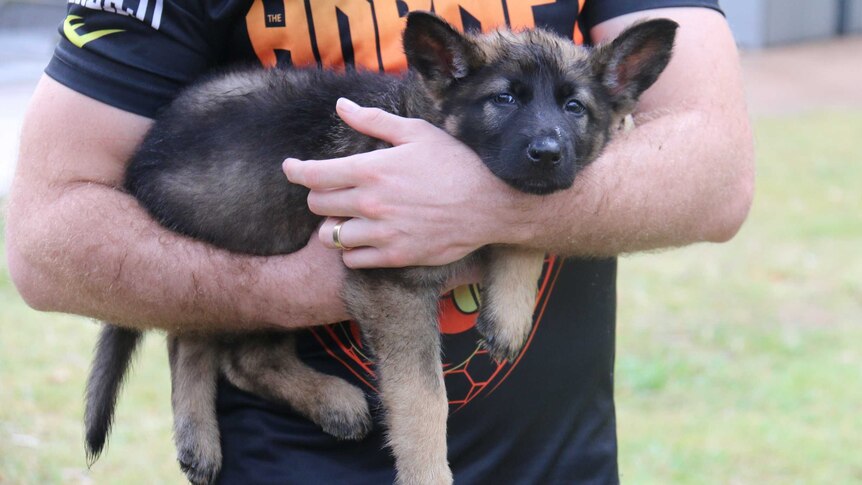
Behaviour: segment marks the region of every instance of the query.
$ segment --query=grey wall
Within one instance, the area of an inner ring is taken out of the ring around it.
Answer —
[[[847,9],[843,21],[848,33],[862,33],[862,0],[719,0],[725,12],[738,43],[746,47],[757,47],[833,37],[838,34],[841,23],[840,5],[845,1]]]
[[[62,0],[14,1],[8,1],[0,0],[0,29],[56,30],[64,18],[66,9],[66,1]]]
[[[720,4],[732,29],[737,43],[743,46],[752,47],[761,47],[764,41],[763,36],[764,17],[766,8],[764,1],[752,0],[721,0]]]
[[[765,43],[769,45],[806,40],[826,38],[835,35],[838,25],[838,2],[830,0],[767,0],[765,18]]]
[[[848,33],[862,33],[862,0],[849,0],[848,16],[847,23]]]

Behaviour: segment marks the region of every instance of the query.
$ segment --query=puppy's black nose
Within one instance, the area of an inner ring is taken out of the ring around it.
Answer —
[[[531,162],[536,166],[546,168],[558,165],[561,159],[562,149],[559,142],[556,138],[548,136],[535,139],[530,144],[527,149],[527,155]]]

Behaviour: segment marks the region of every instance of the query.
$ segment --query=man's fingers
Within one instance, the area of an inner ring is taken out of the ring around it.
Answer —
[[[309,188],[313,190],[328,190],[355,186],[361,180],[362,172],[358,170],[355,158],[351,156],[342,158],[325,160],[308,160],[304,161],[291,158],[286,159],[283,163],[282,168],[289,181]]]
[[[478,264],[473,264],[460,272],[450,277],[447,281],[442,293],[446,293],[460,286],[479,283],[483,281],[484,273],[483,268]]]
[[[375,247],[362,247],[352,250],[343,252],[342,259],[347,268],[356,269],[380,268],[393,267],[404,267],[406,263],[395,259],[385,253],[381,250]]]
[[[313,191],[309,193],[307,200],[308,207],[313,213],[324,216],[345,218],[362,216],[356,202],[356,189],[335,189],[326,191]]]
[[[373,228],[376,227],[365,219],[357,218],[350,218],[328,217],[321,225],[318,232],[318,236],[321,243],[326,247],[332,249],[339,249],[336,244],[336,233],[335,229],[337,224],[341,223],[337,238],[343,248],[347,248],[351,250],[355,248],[366,248],[370,246],[377,246],[386,240],[386,236],[378,230]]]
[[[403,267],[408,264],[403,255],[388,250],[381,249],[377,246],[388,239],[384,234],[374,231],[373,226],[369,221],[358,218],[345,219],[337,218],[327,218],[320,226],[318,234],[319,239],[323,246],[332,249],[341,249],[343,263],[350,269],[393,267]],[[343,248],[338,248],[335,242],[336,237]],[[337,236],[335,228],[338,223],[341,223]]]
[[[307,204],[312,213],[324,216],[337,217],[357,217],[375,220],[386,218],[393,210],[383,203],[380,198],[372,193],[356,188],[347,188],[322,191],[312,190],[307,197]]]
[[[393,145],[398,145],[417,140],[437,130],[434,126],[423,120],[401,117],[377,108],[362,107],[345,98],[340,98],[336,104],[336,111],[343,121],[358,132],[387,142]]]
[[[323,246],[332,249],[340,249],[349,250],[355,248],[362,246],[352,238],[355,233],[350,233],[345,228],[346,223],[352,221],[355,229],[355,220],[335,217],[327,217],[320,226],[318,232],[318,237]],[[341,244],[340,248],[336,243],[336,239]]]

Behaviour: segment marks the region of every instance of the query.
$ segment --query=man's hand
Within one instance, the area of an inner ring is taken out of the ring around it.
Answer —
[[[352,268],[418,266],[446,264],[459,259],[482,246],[497,241],[500,221],[519,194],[492,175],[474,152],[442,130],[422,120],[403,118],[375,108],[363,108],[345,99],[340,99],[336,108],[342,119],[355,130],[390,143],[394,147],[332,160],[306,161],[287,159],[283,168],[289,180],[311,188],[307,203],[312,211],[330,218],[320,227],[320,241],[333,249],[333,227],[340,220],[347,219],[342,226],[340,239],[344,246],[352,249],[343,253],[344,264]]]

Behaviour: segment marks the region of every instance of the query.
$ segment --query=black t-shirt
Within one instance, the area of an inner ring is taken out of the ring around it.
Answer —
[[[445,378],[450,404],[448,436],[450,461],[457,483],[613,483],[618,481],[613,388],[616,260],[566,260],[549,255],[541,279],[532,335],[518,359],[498,365],[479,346],[475,323],[478,295],[476,286],[464,286],[440,299]],[[152,117],[177,91],[208,70],[236,62],[260,63],[266,66],[313,66],[398,72],[407,67],[399,39],[408,10],[431,10],[432,0],[209,0],[189,3],[170,0],[75,0],[60,30],[63,36],[45,73],[82,94],[128,111]],[[393,482],[393,460],[384,445],[379,416],[374,430],[363,442],[339,442],[288,409],[220,383],[218,409],[224,459],[221,483],[327,483],[373,484]],[[598,23],[630,12],[663,7],[690,6],[718,9],[717,0],[557,0],[433,0],[434,10],[459,28],[488,30],[504,24],[516,28],[541,26],[579,42],[589,42],[589,29]],[[343,323],[301,331],[299,353],[305,361],[323,371],[344,377],[367,391],[372,401],[375,391],[374,371],[353,323]]]

